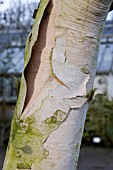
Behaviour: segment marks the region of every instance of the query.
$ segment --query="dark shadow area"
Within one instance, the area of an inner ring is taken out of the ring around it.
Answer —
[[[113,10],[113,2],[110,7],[109,12]]]
[[[1,147],[0,148],[0,170],[2,170],[2,168],[5,156],[6,150],[5,148]]]

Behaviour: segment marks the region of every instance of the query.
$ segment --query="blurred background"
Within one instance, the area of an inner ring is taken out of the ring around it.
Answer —
[[[32,0],[0,0],[0,170],[2,170],[2,167],[6,149],[9,137],[11,120],[13,115],[14,110],[17,98],[16,86],[15,77],[20,79],[21,74],[23,69],[24,61],[24,50],[27,37],[31,29],[33,22],[33,17],[32,19],[34,9],[36,9],[38,5],[36,4],[40,1]],[[90,105],[86,120],[84,133],[83,137],[82,144],[78,166],[78,170],[113,170],[113,87],[112,89],[113,83],[113,12],[110,12],[107,18],[104,31],[103,31],[99,53],[97,69],[97,73],[95,78],[94,87],[97,88],[106,95],[98,95],[95,99]]]

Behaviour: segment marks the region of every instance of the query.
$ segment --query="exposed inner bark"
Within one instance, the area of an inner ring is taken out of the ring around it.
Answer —
[[[24,108],[25,109],[28,104],[32,103],[32,102],[38,95],[43,86],[49,77],[50,75],[50,57],[51,49],[53,46],[55,40],[54,35],[54,24],[56,11],[52,0],[51,0],[45,10],[41,23],[40,22],[39,33],[37,39],[34,46],[33,47],[32,51],[31,58],[26,68],[25,73],[25,77],[27,85],[27,91]]]

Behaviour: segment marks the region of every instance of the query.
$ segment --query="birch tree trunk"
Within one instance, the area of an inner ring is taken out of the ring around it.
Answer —
[[[76,168],[79,155],[79,152],[86,114],[89,102],[88,98],[92,96],[87,95],[91,91],[96,70],[97,57],[101,35],[108,11],[112,1],[113,0],[41,0],[35,21],[31,32],[28,37],[25,52],[25,62],[23,74],[22,74],[20,91],[12,123],[10,138],[5,160],[3,170],[16,170],[20,169],[33,170],[75,170]]]

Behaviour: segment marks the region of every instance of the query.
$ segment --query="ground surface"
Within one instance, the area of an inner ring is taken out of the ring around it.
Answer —
[[[80,157],[78,165],[78,169],[76,170],[113,170],[113,149],[109,148],[105,148],[91,147],[86,147],[81,149]]]

